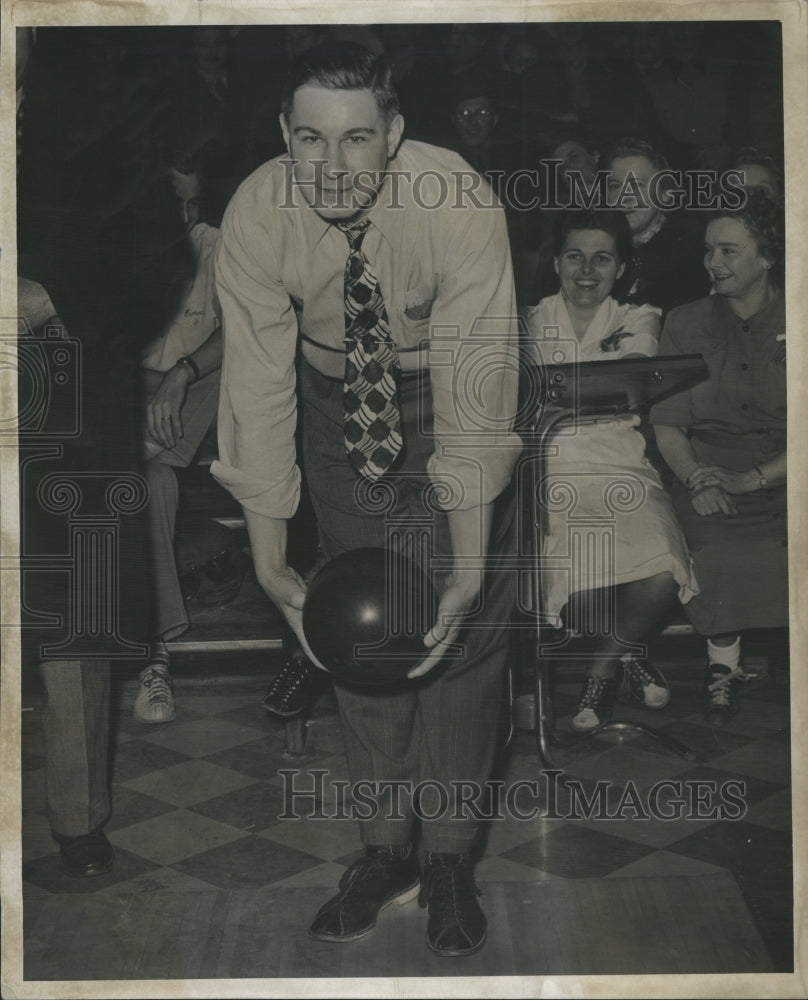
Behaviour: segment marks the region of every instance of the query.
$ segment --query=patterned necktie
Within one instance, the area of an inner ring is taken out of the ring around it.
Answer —
[[[397,390],[401,370],[397,351],[392,339],[387,316],[377,277],[360,247],[371,221],[366,219],[354,224],[335,223],[348,239],[349,254],[345,270],[345,332],[346,354],[343,398],[345,447],[351,462],[364,477],[375,481],[387,471],[402,449]]]

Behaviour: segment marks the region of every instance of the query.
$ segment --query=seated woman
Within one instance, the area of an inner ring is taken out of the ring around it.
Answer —
[[[661,673],[637,652],[661,622],[675,597],[688,602],[697,589],[685,541],[675,519],[670,499],[647,457],[637,415],[624,415],[563,427],[552,437],[546,484],[548,529],[543,541],[543,611],[556,620],[566,606],[566,624],[595,638],[594,649],[586,650],[587,676],[571,725],[578,730],[592,730],[610,719],[621,667],[631,691],[650,708],[662,708],[670,700],[667,684]],[[609,296],[631,252],[631,231],[623,212],[572,210],[560,214],[554,234],[555,267],[561,283],[561,293],[545,299],[525,314],[531,358],[540,364],[563,356],[568,361],[604,361],[657,354],[661,310],[648,305],[620,305]],[[584,562],[575,555],[580,552],[607,554]],[[601,610],[609,610],[609,620],[592,622]]]
[[[701,592],[685,609],[696,631],[707,637],[707,719],[717,725],[738,713],[739,682],[746,677],[740,667],[740,630],[750,628],[788,626],[786,471],[786,388],[785,307],[783,291],[784,227],[782,208],[762,191],[750,192],[744,209],[715,216],[706,228],[704,263],[714,282],[715,295],[671,311],[662,334],[661,354],[702,353],[709,370],[709,379],[655,406],[651,415],[660,452],[678,479],[673,488],[674,507],[691,548]]]

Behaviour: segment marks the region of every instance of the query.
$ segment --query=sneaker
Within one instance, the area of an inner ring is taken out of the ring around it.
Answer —
[[[748,680],[750,675],[745,674],[740,667],[734,670],[727,665],[715,663],[711,663],[708,667],[704,687],[707,698],[706,715],[707,720],[711,725],[718,726],[733,719],[739,712],[739,694],[740,682]]]
[[[309,930],[309,937],[316,940],[334,942],[347,942],[363,937],[375,927],[380,912],[392,903],[403,904],[417,897],[419,884],[419,873],[417,861],[410,848],[380,847],[366,847],[365,855],[347,869],[339,884],[339,892],[320,909]]]
[[[617,677],[587,677],[581,692],[575,713],[572,718],[572,727],[578,731],[587,731],[596,729],[610,720],[617,691]]]
[[[292,718],[302,713],[310,704],[318,690],[322,679],[321,672],[303,654],[296,654],[289,659],[275,678],[264,696],[263,703],[265,710],[280,718]]]
[[[157,643],[154,648],[149,664],[140,672],[140,685],[133,709],[133,716],[136,721],[147,724],[158,724],[172,721],[176,714],[173,696],[173,682],[168,671],[168,654],[163,643]]]
[[[475,883],[467,855],[431,852],[427,854],[419,900],[419,906],[428,908],[427,942],[430,949],[438,955],[446,957],[457,957],[471,954],[479,950],[485,941],[487,930],[487,920],[477,900],[481,894]]]
[[[668,684],[661,672],[647,660],[635,656],[630,659],[623,661],[623,684],[630,694],[650,709],[663,709],[670,701],[670,692]]]

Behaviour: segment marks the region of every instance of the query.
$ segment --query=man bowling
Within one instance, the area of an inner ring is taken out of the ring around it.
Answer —
[[[360,823],[364,855],[345,872],[336,895],[320,909],[308,933],[316,940],[344,943],[370,932],[386,905],[416,898],[428,910],[427,945],[440,956],[475,953],[485,941],[486,921],[478,900],[471,857],[478,821],[454,799],[460,781],[484,787],[492,767],[507,658],[507,624],[514,601],[515,580],[496,566],[512,532],[513,512],[507,488],[522,444],[512,430],[517,394],[516,308],[504,214],[483,182],[453,152],[402,139],[404,126],[386,64],[360,47],[346,43],[310,49],[292,69],[285,88],[280,123],[290,156],[265,163],[239,187],[223,220],[216,265],[225,339],[216,477],[243,505],[258,579],[307,650],[300,620],[306,585],[286,561],[287,522],[298,504],[301,477],[295,443],[298,401],[302,409],[302,456],[325,558],[366,546],[387,546],[390,523],[431,526],[431,559],[444,563],[435,577],[440,596],[437,617],[424,642],[424,658],[404,685],[371,693],[335,683],[351,781],[412,788],[426,780],[446,789],[451,807],[419,824],[422,870],[414,847],[417,810],[405,794],[400,812],[380,798],[378,811]],[[463,620],[473,613],[487,623],[485,629]]]

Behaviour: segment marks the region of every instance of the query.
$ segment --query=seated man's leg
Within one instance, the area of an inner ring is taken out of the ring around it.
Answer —
[[[164,643],[188,630],[189,623],[175,558],[174,538],[179,499],[179,488],[174,469],[188,466],[215,419],[218,402],[220,373],[216,371],[190,386],[182,412],[183,434],[173,449],[160,449],[153,443],[147,444],[147,452],[150,456],[143,466],[149,486],[148,524],[149,528],[151,583],[153,598],[153,640],[148,664],[141,673],[141,685],[134,708],[135,719],[145,723],[159,723],[171,721],[175,716],[172,687],[169,671],[169,655]],[[162,373],[146,372],[146,397],[155,389]]]
[[[100,829],[109,816],[111,808],[108,779],[109,729],[109,662],[102,660],[80,661],[45,661],[40,664],[40,673],[45,687],[46,701],[43,713],[47,807],[51,828],[59,843],[63,864],[69,873],[75,875],[94,875],[109,871],[113,863],[113,851]]]

